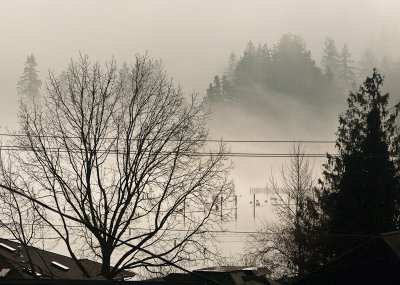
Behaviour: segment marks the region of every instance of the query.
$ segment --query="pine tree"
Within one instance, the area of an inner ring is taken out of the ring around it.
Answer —
[[[222,78],[222,96],[226,98],[231,96],[232,90],[232,85],[230,81],[229,82],[228,77],[227,75],[223,75]]]
[[[355,80],[355,78],[354,67],[352,66],[353,60],[351,60],[351,55],[346,44],[344,44],[340,55],[339,66],[340,78],[344,83],[346,87],[349,87]]]
[[[274,89],[298,96],[309,96],[315,94],[320,94],[321,90],[320,88],[323,81],[323,75],[320,69],[316,66],[315,62],[312,58],[311,53],[307,48],[304,40],[300,36],[291,34],[289,33],[282,36],[278,43],[274,48],[272,52],[271,85]],[[317,99],[315,96],[313,99]]]
[[[23,74],[20,78],[17,84],[17,90],[20,95],[30,99],[31,100],[36,100],[39,96],[39,92],[41,85],[41,81],[38,77],[38,72],[36,69],[37,65],[34,55],[27,56],[24,68]]]
[[[257,58],[256,53],[256,49],[253,43],[250,40],[247,44],[242,57],[238,61],[236,65],[235,72],[234,80],[236,85],[241,86],[250,86],[254,84],[254,67],[256,64]]]
[[[222,98],[222,88],[220,79],[218,75],[217,74],[214,78],[214,86],[211,82],[207,90],[207,97],[209,102],[214,102],[212,103],[219,102]]]
[[[236,66],[236,57],[234,52],[233,51],[229,57],[228,65],[225,71],[225,75],[227,76],[227,80],[232,81],[234,79],[234,75]]]
[[[373,51],[369,48],[368,48],[364,50],[358,63],[358,73],[359,79],[365,78],[369,73],[372,68],[376,68],[378,61]]]
[[[325,74],[329,75],[333,75],[333,77],[336,77],[338,73],[339,69],[339,54],[338,54],[334,40],[328,37],[325,40],[324,44],[325,46],[323,51],[322,60],[322,66],[325,73]]]
[[[382,95],[380,89],[383,83],[383,77],[374,70],[373,75],[367,78],[356,94],[350,92],[348,100],[348,108],[345,114],[339,116],[338,138],[336,144],[339,153],[338,157],[328,156],[328,162],[325,167],[320,198],[324,215],[327,219],[321,221],[327,232],[328,254],[332,256],[338,255],[363,240],[364,237],[398,229],[397,221],[399,217],[399,181],[395,165],[391,158],[395,153],[396,149],[391,147],[396,139],[397,129],[394,124],[397,114],[397,108],[393,113],[389,113],[386,108],[390,94]]]
[[[221,97],[222,93],[222,89],[220,77],[217,74],[214,78],[214,95],[218,97]]]

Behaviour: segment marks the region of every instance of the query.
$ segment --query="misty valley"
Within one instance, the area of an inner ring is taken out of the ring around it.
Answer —
[[[269,1],[127,1],[58,1],[40,0],[36,2],[5,0],[0,6],[0,30],[6,40],[0,58],[1,95],[0,120],[0,284],[268,284],[272,285],[335,284],[400,284],[400,128],[398,116],[400,109],[400,35],[398,31],[398,2],[386,0],[382,3],[306,0],[301,3],[285,0],[280,3]]]

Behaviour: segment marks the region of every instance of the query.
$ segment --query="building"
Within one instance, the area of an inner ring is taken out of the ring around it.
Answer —
[[[187,273],[172,273],[164,277],[150,280],[151,281],[156,281],[160,282],[160,285],[167,283],[174,284],[215,284],[234,285],[239,284],[258,285],[265,284],[270,285],[277,284],[270,281],[266,276],[269,272],[269,270],[265,268],[255,267],[231,266],[223,266],[219,267],[212,267],[195,270],[191,274]]]
[[[21,244],[5,239],[0,238],[0,281],[7,280],[41,279],[78,280],[88,279],[82,272],[72,258],[30,246],[25,250]],[[80,259],[82,266],[87,270],[91,277],[90,279],[105,279],[100,275],[101,269],[101,264],[92,260],[84,259]],[[134,273],[127,271],[123,271],[114,278],[119,280],[127,278],[133,277]],[[33,266],[35,273],[32,269]]]

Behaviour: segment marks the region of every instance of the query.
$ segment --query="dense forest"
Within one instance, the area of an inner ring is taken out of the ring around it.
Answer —
[[[349,91],[356,91],[361,83],[375,66],[381,74],[385,75],[385,90],[398,90],[400,86],[397,79],[400,74],[400,61],[386,56],[379,59],[370,48],[366,48],[359,59],[354,58],[346,43],[341,47],[337,47],[334,39],[327,37],[324,41],[324,46],[319,65],[315,60],[302,37],[298,35],[288,33],[283,35],[277,43],[270,46],[266,44],[260,44],[256,46],[252,41],[248,42],[242,54],[238,59],[234,53],[230,54],[226,69],[219,75],[215,75],[207,90],[207,100],[214,110],[222,110],[233,106],[245,111],[259,113],[272,112],[270,118],[286,119],[279,117],[279,112],[273,112],[277,105],[283,105],[287,102],[296,102],[306,110],[313,112],[313,118],[332,119],[331,115],[335,116],[343,110],[346,97]],[[394,101],[398,98],[397,94],[391,94]]]

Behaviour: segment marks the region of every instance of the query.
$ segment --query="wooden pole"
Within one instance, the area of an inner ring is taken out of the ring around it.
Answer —
[[[235,223],[237,223],[237,196],[236,194],[234,198],[235,204]]]
[[[255,192],[253,195],[253,218],[255,222],[256,213],[256,209],[255,206],[256,208],[255,201]]]
[[[222,208],[223,204],[223,198],[221,194],[220,203],[220,210],[221,224],[223,220],[223,206]]]

